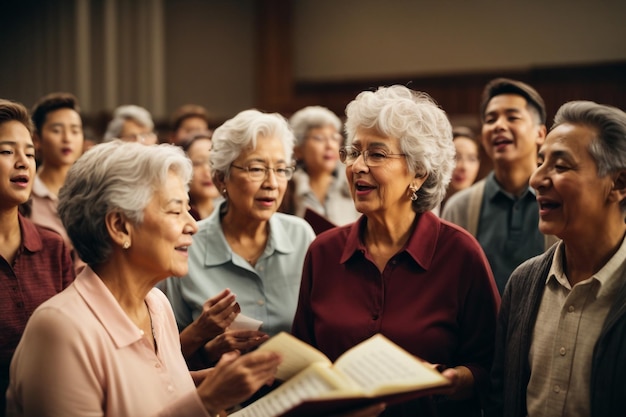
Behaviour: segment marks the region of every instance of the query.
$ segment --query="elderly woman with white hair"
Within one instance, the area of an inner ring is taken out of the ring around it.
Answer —
[[[198,226],[188,212],[187,184],[191,176],[191,164],[181,149],[170,145],[146,147],[139,144],[116,141],[96,146],[84,154],[71,168],[59,197],[59,214],[78,254],[88,265],[68,288],[41,305],[30,318],[11,364],[7,415],[40,417],[53,416],[215,416],[248,397],[264,384],[272,380],[281,357],[273,353],[254,352],[242,356],[235,351],[224,356],[214,369],[195,372],[196,387],[181,352],[178,332],[172,310],[165,296],[154,285],[169,276],[181,276],[187,273],[187,252]]]
[[[297,164],[289,190],[289,200],[285,203],[286,211],[303,218],[307,209],[313,210],[334,224],[343,225],[355,221],[359,215],[354,206],[344,172],[341,168],[338,151],[343,142],[343,137],[341,133],[342,124],[339,118],[329,109],[319,106],[308,106],[296,112],[289,120],[290,126],[293,130],[296,141],[294,152]]]
[[[194,359],[204,364],[216,362],[223,353],[233,349],[246,351],[259,345],[271,335],[290,330],[296,307],[303,262],[307,248],[316,235],[307,222],[298,217],[277,212],[293,172],[292,163],[293,135],[285,119],[278,114],[269,114],[254,110],[245,110],[215,130],[212,138],[213,146],[210,156],[215,184],[226,200],[199,224],[199,230],[189,251],[189,273],[181,280],[174,278],[168,279],[164,289],[173,307],[180,330],[183,351],[191,366],[196,366]],[[247,318],[256,320],[254,329],[230,329],[233,320],[240,311]]]
[[[138,142],[147,145],[151,145],[157,143],[158,139],[154,131],[154,123],[150,112],[145,108],[135,105],[123,105],[115,109],[112,120],[108,124],[103,140],[105,142],[111,141],[115,139],[120,139],[124,141]]]
[[[447,369],[442,373],[452,381],[451,388],[441,396],[424,398],[391,407],[382,415],[397,416],[471,416],[480,414],[480,397],[488,387],[488,374],[492,360],[496,318],[499,297],[488,262],[476,240],[464,230],[441,220],[431,212],[443,199],[455,162],[451,127],[445,114],[426,93],[415,93],[402,85],[360,93],[346,108],[347,145],[340,150],[341,161],[346,164],[346,173],[356,208],[363,215],[356,223],[333,229],[319,236],[311,245],[307,254],[293,331],[296,336],[322,351],[333,361],[348,349],[377,333],[381,333],[414,355]]]

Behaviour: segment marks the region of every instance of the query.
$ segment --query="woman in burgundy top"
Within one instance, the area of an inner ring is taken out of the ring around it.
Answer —
[[[401,85],[359,94],[347,107],[346,129],[348,145],[340,150],[340,159],[346,166],[346,171],[356,209],[364,215],[354,224],[332,229],[320,235],[310,246],[304,266],[299,302],[293,327],[296,336],[320,349],[332,360],[351,347],[380,332],[413,354],[427,361],[447,368],[443,373],[453,384],[446,394],[388,407],[383,416],[465,416],[480,412],[482,396],[486,390],[493,353],[496,316],[500,300],[489,265],[480,247],[473,237],[461,229],[440,219],[430,212],[443,198],[454,167],[454,148],[450,123],[445,114],[427,94],[414,92]]]

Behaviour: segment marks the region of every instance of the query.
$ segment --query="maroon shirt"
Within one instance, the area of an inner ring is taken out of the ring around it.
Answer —
[[[452,367],[462,365],[468,367],[474,375],[477,392],[485,392],[488,386],[488,375],[493,357],[496,317],[500,299],[488,262],[477,241],[466,231],[428,212],[417,216],[413,232],[404,249],[391,258],[382,274],[370,259],[361,238],[367,219],[365,215],[356,223],[324,232],[311,244],[304,265],[299,302],[293,325],[293,334],[319,349],[333,361],[348,349],[377,333],[381,333],[411,353],[429,362]],[[417,415],[432,415],[422,404],[397,408],[389,407],[385,415]],[[441,406],[440,415],[454,414],[454,404]]]
[[[70,251],[59,234],[55,232],[34,224],[23,216],[19,215],[19,219],[22,241],[12,266],[0,255],[0,389],[2,393],[0,403],[1,410],[0,415],[4,415],[4,394],[8,385],[8,371],[11,359],[30,316],[39,305],[68,286],[74,279],[74,271]]]

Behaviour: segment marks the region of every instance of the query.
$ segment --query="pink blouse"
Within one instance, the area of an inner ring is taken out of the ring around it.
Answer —
[[[152,319],[158,354],[142,335],[141,331],[126,315],[108,289],[91,268],[86,267],[72,285],[40,306],[29,321],[11,364],[10,375],[11,381],[7,396],[8,416],[117,416],[207,416],[181,353],[179,337],[173,313],[165,296],[158,289],[153,289],[146,298]]]

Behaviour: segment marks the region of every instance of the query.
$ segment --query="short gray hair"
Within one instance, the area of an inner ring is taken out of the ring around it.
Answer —
[[[318,128],[330,125],[334,127],[339,132],[341,133],[342,123],[337,115],[325,107],[319,106],[309,106],[300,110],[293,114],[289,121],[290,126],[293,131],[296,141],[297,146],[302,145],[307,135],[311,129]]]
[[[142,107],[134,105],[125,105],[119,107],[114,111],[112,120],[111,120],[108,125],[102,141],[107,142],[119,137],[122,131],[123,125],[126,120],[132,120],[141,125],[145,126],[151,130],[155,127],[150,112]]]
[[[243,151],[256,148],[258,137],[274,136],[282,142],[285,152],[286,161],[288,165],[292,165],[292,158],[294,142],[294,136],[283,116],[277,113],[264,113],[254,109],[239,112],[234,118],[228,120],[213,132],[212,141],[212,148],[210,156],[214,176],[228,177],[230,172],[230,165],[240,156]]]
[[[167,144],[147,146],[139,143],[116,140],[94,146],[78,159],[69,170],[64,184],[59,193],[58,213],[79,257],[90,266],[101,264],[107,260],[112,250],[112,243],[105,224],[105,216],[111,212],[120,212],[135,224],[141,224],[143,220],[143,213],[156,191],[165,186],[169,172],[173,172],[179,176],[184,184],[188,184],[192,175],[192,164],[179,147]]]
[[[360,93],[346,108],[347,119],[345,125],[348,144],[353,141],[357,128],[374,128],[383,135],[398,138],[410,170],[419,175],[425,174],[429,176],[417,193],[418,197],[413,203],[413,207],[416,212],[421,213],[437,207],[445,196],[455,163],[455,149],[452,139],[452,130],[451,125],[445,113],[427,93],[413,91],[399,84],[388,87],[380,87],[376,92],[368,91]]]
[[[597,165],[598,173],[600,177],[622,170],[626,170],[626,113],[618,108],[589,101],[571,101],[562,105],[556,113],[551,130],[562,124],[571,124],[584,125],[595,130],[596,134],[589,147],[589,151]],[[622,200],[621,204],[622,212],[626,212],[626,200]]]

